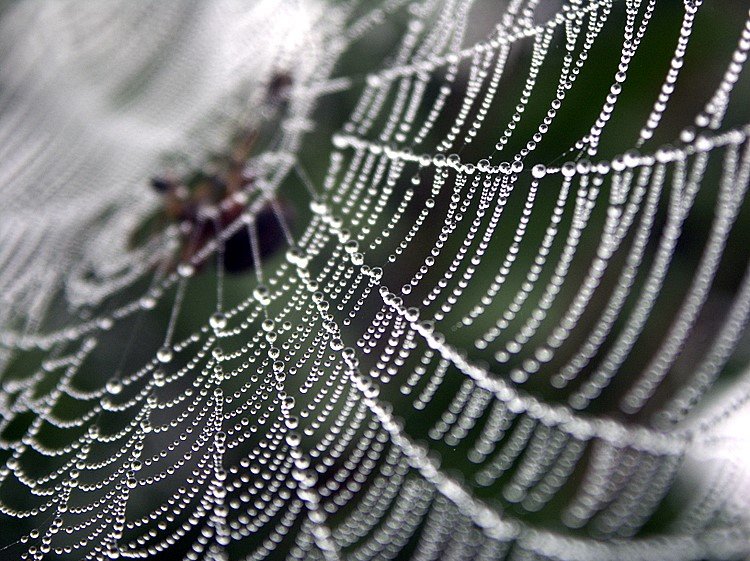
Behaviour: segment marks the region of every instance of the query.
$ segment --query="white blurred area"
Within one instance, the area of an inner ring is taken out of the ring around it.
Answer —
[[[750,523],[750,370],[739,379],[715,391],[702,410],[696,414],[685,428],[697,435],[693,444],[688,448],[683,469],[683,473],[691,490],[688,499],[688,507],[679,518],[680,523],[686,523],[688,532],[683,525],[680,532],[689,533],[691,520],[695,518],[713,518],[716,526],[737,524],[747,527]]]
[[[73,307],[97,302],[132,281],[147,267],[143,255],[127,250],[127,236],[157,202],[148,187],[148,178],[163,170],[165,158],[177,154],[187,168],[224,144],[239,121],[250,122],[265,93],[264,88],[275,71],[291,72],[300,84],[326,73],[325,54],[335,22],[320,1],[222,0],[207,2],[93,2],[86,0],[23,2],[7,6],[0,21],[0,148],[3,164],[0,174],[0,295],[0,329],[33,333],[51,300],[64,282],[66,299]]]

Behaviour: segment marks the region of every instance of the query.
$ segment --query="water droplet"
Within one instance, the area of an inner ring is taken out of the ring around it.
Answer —
[[[350,254],[357,252],[359,248],[359,243],[355,240],[351,240],[347,242],[346,242],[344,246],[345,251]]]
[[[347,141],[345,135],[336,134],[332,136],[332,140],[334,147],[338,149],[343,149],[347,147]]]
[[[329,210],[327,205],[325,202],[315,199],[310,202],[310,210],[315,214],[319,215],[323,215],[328,214]]]
[[[195,267],[190,263],[186,262],[182,262],[177,266],[177,271],[180,276],[184,278],[188,278],[193,276],[195,272]]]
[[[290,431],[286,436],[286,441],[289,446],[294,447],[298,447],[301,443],[301,435],[295,431]]]
[[[214,330],[223,330],[227,325],[227,318],[225,314],[217,311],[209,318],[209,323]]]
[[[162,363],[169,363],[173,357],[173,353],[172,348],[167,345],[165,345],[158,350],[156,354],[157,360]]]
[[[158,387],[163,387],[165,383],[164,374],[164,372],[160,369],[158,369],[154,371],[153,376],[153,381],[155,386]]]
[[[307,267],[309,261],[308,257],[302,249],[295,247],[288,249],[286,256],[289,263],[296,265],[302,268]]]
[[[263,306],[266,306],[271,303],[271,297],[269,289],[263,285],[258,285],[253,292],[253,296],[257,302]]]
[[[117,395],[121,392],[123,388],[122,383],[118,380],[109,380],[106,385],[106,390],[109,394],[113,395]]]
[[[680,140],[684,143],[688,143],[692,142],[695,138],[695,130],[691,127],[684,129],[680,134]]]
[[[564,177],[569,178],[573,177],[576,172],[576,166],[574,162],[566,162],[561,168],[561,172]]]
[[[420,312],[419,308],[415,307],[410,307],[406,309],[405,313],[405,317],[408,321],[412,322],[416,322],[419,318]]]
[[[330,344],[330,348],[334,351],[338,352],[344,349],[344,344],[341,338],[335,338],[331,340]]]
[[[537,179],[542,179],[540,178],[546,177],[545,176],[547,172],[546,166],[543,164],[538,164],[534,166],[533,166],[531,172],[532,170],[532,176]]]

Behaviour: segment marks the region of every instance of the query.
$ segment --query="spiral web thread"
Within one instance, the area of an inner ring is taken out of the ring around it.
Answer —
[[[718,289],[730,243],[736,243],[750,171],[749,124],[729,123],[750,45],[749,13],[702,105],[679,132],[663,129],[690,55],[703,12],[716,2],[688,2],[670,12],[655,0],[565,2],[554,10],[538,0],[512,0],[500,8],[466,0],[338,6],[227,2],[210,7],[140,3],[127,9],[82,2],[5,8],[3,82],[0,283],[3,297],[0,504],[5,526],[0,557],[27,559],[175,558],[200,559],[734,559],[750,554],[746,442],[725,426],[746,407],[750,378],[735,374],[723,399],[708,408],[704,399],[736,352],[750,312],[750,274],[734,271],[731,295]],[[262,120],[263,102],[255,93],[280,63],[291,69],[294,81],[276,142],[246,162],[257,180],[237,196],[244,213],[177,268],[167,266],[180,240],[173,226],[135,250],[127,247],[127,236],[157,203],[145,186],[167,150],[180,147],[188,168],[223,140],[241,111]],[[256,264],[242,301],[229,302],[219,273],[215,312],[187,336],[176,328],[208,261],[222,260],[224,242],[247,227]],[[607,133],[653,29],[664,13],[683,18],[659,42],[672,41],[660,84],[641,93],[650,105],[625,148]],[[556,149],[559,159],[542,163],[537,158],[606,39],[614,36],[622,49],[603,73],[608,89],[589,94],[577,128],[586,132]],[[358,76],[337,76],[336,61],[370,41],[383,27],[399,36],[396,46]],[[686,478],[693,481],[691,496],[673,523],[653,534],[642,531],[672,487]],[[316,106],[337,95],[356,100],[336,135],[316,140]],[[261,257],[256,216],[270,204],[286,238],[283,258]],[[304,186],[309,208],[297,208],[301,224],[290,224],[276,197],[293,183]],[[328,167],[321,181],[301,164],[313,141],[325,146]],[[169,318],[159,342],[139,328],[164,306]],[[695,236],[689,274],[674,272],[685,236]],[[699,236],[689,225],[699,206],[710,205]],[[51,32],[35,42],[22,36],[32,22]],[[493,21],[484,38],[470,38],[477,20]],[[134,366],[128,358],[140,346],[152,357]],[[129,82],[148,70],[152,74],[141,89]],[[75,56],[54,55],[62,40]],[[124,88],[136,100],[116,102]],[[254,46],[246,37],[267,30]],[[689,366],[680,356],[695,348]]]

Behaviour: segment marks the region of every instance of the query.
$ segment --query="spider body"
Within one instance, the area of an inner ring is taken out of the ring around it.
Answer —
[[[284,71],[272,75],[266,87],[266,107],[270,110],[257,126],[240,128],[232,137],[225,151],[214,155],[204,167],[180,177],[165,175],[153,177],[150,182],[151,188],[161,196],[162,206],[131,236],[131,246],[139,245],[157,230],[163,230],[167,225],[177,224],[179,233],[179,249],[165,268],[172,270],[180,263],[188,263],[198,270],[206,261],[201,252],[211,240],[215,239],[227,228],[234,227],[247,211],[247,201],[257,179],[245,167],[261,133],[269,124],[269,115],[276,115],[286,107],[293,84],[292,76]],[[293,214],[290,206],[282,199],[276,198],[273,202],[269,201],[255,214],[246,218],[251,223],[248,227],[243,224],[223,243],[222,261],[224,269],[230,273],[243,273],[255,268],[256,255],[262,259],[275,253],[285,242],[283,222],[290,222]],[[258,247],[254,248],[250,229],[256,233]]]
[[[179,224],[180,247],[177,256],[178,263],[190,263],[200,269],[203,265],[199,256],[207,244],[227,228],[235,226],[247,209],[243,190],[236,190],[236,182],[227,180],[219,174],[194,178],[188,185],[163,178],[152,178],[152,186],[163,197],[163,205],[160,213],[162,221]],[[258,252],[261,259],[269,257],[278,251],[285,242],[282,221],[292,221],[291,207],[282,199],[277,199],[272,202],[268,201],[250,219],[254,224],[248,227],[243,224],[224,242],[222,261],[224,269],[227,273],[242,274],[256,267],[253,245],[249,228],[253,228],[257,234]],[[244,177],[239,184],[245,189],[252,186],[253,178]]]

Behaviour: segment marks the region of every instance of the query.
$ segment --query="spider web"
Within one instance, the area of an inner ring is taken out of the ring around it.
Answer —
[[[514,559],[737,559],[750,554],[746,437],[736,429],[750,393],[741,344],[750,308],[745,199],[750,173],[744,66],[750,46],[748,8],[724,5],[735,32],[726,44],[712,47],[718,2],[597,1],[484,3],[462,0],[352,4],[220,1],[213,3],[26,3],[2,8],[2,189],[0,193],[0,358],[2,362],[0,503],[3,559]],[[189,224],[169,224],[138,245],[128,240],[160,203],[147,185],[154,174],[207,168],[238,126],[267,131],[261,146],[243,163],[254,180],[240,193],[198,213],[198,220],[213,221],[229,203],[243,205],[242,214],[175,267]],[[246,229],[255,266],[248,274],[230,278],[223,270],[227,241]],[[259,216],[269,207],[279,223],[284,249],[266,256]],[[292,76],[288,100],[281,111],[268,104],[268,85],[280,70]]]

